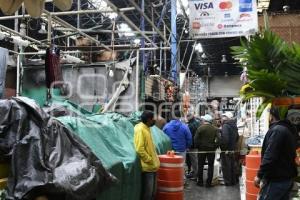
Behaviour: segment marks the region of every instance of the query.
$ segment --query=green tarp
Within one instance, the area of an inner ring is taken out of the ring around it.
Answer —
[[[139,200],[141,183],[141,170],[140,163],[135,151],[133,143],[134,125],[137,121],[137,117],[135,119],[135,123],[132,123],[133,117],[129,118],[117,113],[106,113],[108,114],[91,115],[87,114],[80,117],[71,117],[69,116],[59,117],[58,120],[65,124],[69,128],[85,142],[102,162],[105,167],[114,175],[119,179],[119,183],[108,190],[103,192],[97,199],[100,200]],[[159,154],[165,154],[167,150],[171,150],[171,144],[169,139],[161,130],[156,127],[152,127],[151,129],[156,147]],[[139,117],[139,113],[138,113],[134,115]]]

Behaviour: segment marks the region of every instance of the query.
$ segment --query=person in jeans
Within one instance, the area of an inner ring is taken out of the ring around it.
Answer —
[[[289,193],[292,188],[293,184],[293,180],[297,175],[297,171],[295,162],[296,152],[296,147],[295,130],[289,121],[285,120],[280,120],[279,108],[273,106],[270,110],[270,127],[264,138],[261,155],[261,164],[256,177],[255,176],[254,182],[255,186],[261,188],[259,198],[259,200],[289,200]]]
[[[141,122],[137,124],[134,128],[134,143],[135,149],[140,159],[142,170],[142,189],[141,200],[154,200],[156,191],[156,177],[157,171],[160,165],[160,162],[156,151],[151,132],[150,127],[155,124],[154,115],[151,111],[144,111],[141,116]]]
[[[194,140],[192,140],[192,144],[189,149],[187,156],[187,161],[189,157],[190,164],[189,162],[191,170],[189,172],[187,176],[187,178],[189,178],[193,180],[196,180],[198,175],[198,158],[197,151],[198,151],[194,144]],[[193,139],[195,135],[197,130],[200,126],[200,120],[196,119],[193,114],[188,114],[187,116],[188,122],[188,126],[192,135],[192,137]],[[188,165],[188,162],[187,163]]]
[[[184,164],[185,163],[186,153],[187,149],[191,146],[192,142],[192,136],[190,131],[187,125],[180,121],[181,116],[182,116],[180,111],[179,110],[175,110],[173,115],[173,119],[168,123],[165,125],[163,129],[164,133],[168,135],[171,140],[172,145],[172,149],[176,152],[176,154],[183,156],[184,160]]]
[[[218,135],[219,129],[212,125],[213,117],[207,114],[206,115],[202,117],[202,118],[204,122],[197,130],[194,138],[195,148],[196,146],[199,152],[198,155],[198,176],[197,185],[199,186],[203,186],[203,169],[205,164],[206,158],[208,162],[208,173],[205,187],[211,187],[212,185],[213,172],[214,168],[215,153],[216,149],[218,146]]]

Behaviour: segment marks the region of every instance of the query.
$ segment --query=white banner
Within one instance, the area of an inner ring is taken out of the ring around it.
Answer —
[[[214,38],[233,37],[240,36],[251,35],[258,31],[258,21],[256,0],[189,0],[190,18],[190,33],[193,38]]]

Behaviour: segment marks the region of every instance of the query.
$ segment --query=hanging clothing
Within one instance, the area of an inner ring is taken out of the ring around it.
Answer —
[[[56,48],[57,47],[53,47],[51,48],[47,48],[46,52],[45,65],[46,80],[46,84],[47,88],[51,88],[51,85],[54,84],[53,86],[56,88],[61,84],[57,84],[57,83],[62,82],[63,78],[62,77],[62,72],[60,64],[60,49]]]
[[[4,48],[1,48],[0,46],[0,98],[3,98],[5,94],[5,86],[6,72],[7,68],[8,54],[8,50]]]

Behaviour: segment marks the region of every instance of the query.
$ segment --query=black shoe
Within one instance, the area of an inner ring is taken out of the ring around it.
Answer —
[[[191,173],[190,173],[186,175],[186,178],[190,179],[193,178],[193,174]]]
[[[197,182],[197,186],[203,187],[205,185],[201,182]]]
[[[205,187],[207,188],[209,188],[214,187],[210,184],[206,184]]]

